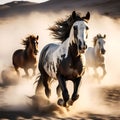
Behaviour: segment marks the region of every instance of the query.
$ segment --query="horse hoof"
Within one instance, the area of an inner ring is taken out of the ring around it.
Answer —
[[[69,106],[72,106],[73,105],[73,101],[71,100],[69,100],[68,103]]]
[[[30,77],[26,75],[21,76],[26,79],[28,79]]]
[[[62,99],[58,99],[57,104],[61,106],[64,106],[64,100]]]
[[[79,97],[79,96],[78,94],[76,97],[76,101]]]

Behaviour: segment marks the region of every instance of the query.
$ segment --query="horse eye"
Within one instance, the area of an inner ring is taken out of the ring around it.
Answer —
[[[37,44],[38,44],[37,40],[36,43]]]
[[[31,40],[31,43],[34,43],[34,40]]]
[[[98,44],[100,45],[101,44],[99,40]]]

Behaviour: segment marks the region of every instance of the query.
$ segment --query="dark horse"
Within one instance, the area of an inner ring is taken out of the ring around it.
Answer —
[[[31,36],[26,37],[26,39],[22,41],[22,44],[25,45],[25,49],[23,50],[24,49],[19,49],[15,51],[12,57],[12,61],[15,69],[17,72],[19,76],[20,74],[18,69],[19,67],[24,69],[25,72],[27,77],[29,76],[28,69],[31,68],[33,69],[33,75],[35,75],[35,71],[37,64],[37,59],[36,59],[38,51],[38,40],[39,36],[35,37],[34,35],[29,35]]]
[[[52,32],[55,38],[56,38],[62,41],[61,42],[60,44],[56,44],[52,43],[45,46],[41,52],[39,62],[39,70],[41,74],[38,81],[36,89],[36,94],[38,94],[38,92],[42,86],[40,85],[44,85],[45,89],[45,93],[48,98],[49,98],[51,93],[50,86],[50,82],[52,78],[58,80],[59,84],[59,87],[62,91],[62,95],[63,99],[59,99],[58,102],[58,104],[64,106],[64,107],[68,106],[69,102],[69,95],[68,90],[66,86],[66,82],[67,80],[71,80],[74,84],[74,90],[71,99],[72,103],[78,99],[79,97],[78,93],[78,89],[81,79],[82,76],[84,72],[84,67],[83,56],[85,51],[87,47],[85,43],[85,41],[87,37],[87,29],[88,31],[87,21],[88,21],[90,17],[90,13],[88,12],[85,17],[80,17],[80,15],[74,11],[73,11],[71,15],[66,18],[66,20],[61,20],[57,22],[56,22],[55,26],[51,27],[50,29]],[[59,89],[57,92],[58,93]]]

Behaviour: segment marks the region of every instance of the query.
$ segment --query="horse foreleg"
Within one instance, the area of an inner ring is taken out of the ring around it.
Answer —
[[[39,79],[37,82],[36,90],[35,91],[35,95],[38,95],[39,91],[42,87],[43,83],[42,80],[42,76],[40,74]]]
[[[99,78],[99,73],[98,75],[97,68],[95,67],[93,68],[94,72],[94,78],[98,78],[97,79]]]
[[[15,70],[16,71],[18,76],[20,76],[20,71],[19,73],[18,67],[14,66]]]
[[[69,96],[68,91],[66,85],[66,81],[63,76],[59,76],[58,79],[60,87],[62,91],[62,94],[63,100],[61,99],[58,100],[58,104],[63,106],[66,107],[68,105],[66,104],[69,99]]]
[[[26,68],[24,68],[25,74],[27,74],[23,76],[25,77],[29,77],[28,69]]]
[[[107,73],[105,68],[105,64],[104,64],[101,66],[103,70],[102,80],[106,74]]]
[[[33,75],[31,76],[35,76],[36,72],[36,67],[33,67]]]
[[[76,101],[79,97],[78,90],[81,79],[81,77],[77,78],[73,80],[74,89],[71,100],[69,101],[69,105],[72,105],[74,101]]]

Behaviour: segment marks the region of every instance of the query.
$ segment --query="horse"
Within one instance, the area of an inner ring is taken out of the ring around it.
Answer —
[[[84,57],[84,53],[87,47],[85,41],[87,38],[88,24],[87,26],[88,21],[90,18],[90,14],[88,11],[84,17],[80,17],[80,14],[75,11],[73,11],[69,16],[68,15],[64,21],[63,19],[58,21],[57,21],[55,25],[49,28],[55,38],[56,39],[61,41],[62,42],[58,44],[56,43],[51,43],[46,45],[41,51],[39,61],[38,68],[40,72],[40,76],[38,76],[37,86],[36,87],[36,91],[35,95],[37,96],[39,93],[39,89],[40,91],[43,86],[45,89],[45,93],[49,100],[49,98],[51,94],[51,91],[50,84],[52,80],[53,79],[58,80],[58,83],[62,92],[62,98],[60,99],[58,99],[58,105],[65,107],[69,106],[67,105],[72,105],[74,101],[75,101],[79,98],[78,91],[79,85],[81,81],[82,75],[83,75],[85,71],[85,67],[83,59]],[[71,98],[71,102],[69,102],[70,100],[70,98],[66,84],[67,79],[68,80],[70,80],[73,82],[74,86],[74,90]]]
[[[99,78],[99,76],[97,72],[97,68],[100,67],[102,68],[103,72],[102,76],[100,78],[102,79],[106,74],[106,72],[104,60],[104,58],[105,60],[104,55],[106,51],[104,47],[105,43],[105,40],[104,40],[106,37],[105,33],[103,36],[101,34],[97,34],[93,39],[93,46],[95,47],[89,47],[86,51],[85,55],[86,59],[86,64],[87,68],[91,68],[89,67],[93,68],[95,75],[93,75],[97,78]]]
[[[28,35],[30,36],[26,37],[26,39],[22,41],[22,45],[26,46],[25,47],[25,49],[19,49],[14,52],[12,58],[12,62],[16,72],[17,72],[18,76],[20,76],[20,73],[18,69],[21,68],[23,68],[25,72],[25,77],[29,77],[28,69],[30,69],[30,67],[33,71],[33,76],[35,75],[35,71],[37,66],[37,61],[38,45],[38,40],[39,36],[37,34],[37,37],[33,35]]]

